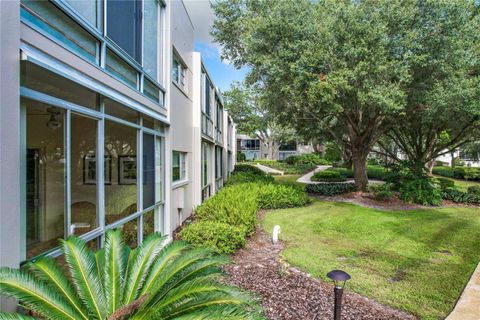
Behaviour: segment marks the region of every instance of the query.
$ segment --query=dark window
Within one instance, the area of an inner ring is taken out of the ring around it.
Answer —
[[[141,17],[142,1],[140,0],[131,1],[117,0],[107,0],[107,36],[111,39],[139,63],[141,63],[141,46],[142,36],[141,32],[142,28]]]
[[[207,76],[205,79],[205,111],[208,116],[212,115],[211,114],[211,110],[210,101],[211,100],[210,93],[210,82]]]
[[[143,208],[145,209],[151,206],[155,203],[155,147],[154,136],[149,134],[144,133],[143,136],[143,194]]]

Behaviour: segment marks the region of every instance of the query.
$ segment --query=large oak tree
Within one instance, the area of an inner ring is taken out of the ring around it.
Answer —
[[[367,186],[366,163],[367,156],[381,136],[393,129],[400,119],[406,120],[405,115],[412,110],[411,101],[413,83],[421,80],[412,68],[412,61],[431,64],[430,55],[423,50],[423,40],[439,35],[432,33],[431,23],[440,20],[447,20],[458,38],[465,29],[465,19],[456,19],[456,14],[472,14],[475,9],[472,3],[465,1],[378,0],[340,1],[328,0],[312,1],[227,0],[216,2],[213,6],[217,17],[212,34],[223,47],[223,56],[233,62],[237,67],[248,65],[251,71],[247,80],[261,86],[265,96],[272,101],[270,105],[282,121],[303,129],[307,126],[329,128],[329,123],[345,127],[340,136],[334,129],[330,133],[332,138],[346,149],[351,150],[356,184],[359,190]],[[449,70],[455,69],[453,64]]]

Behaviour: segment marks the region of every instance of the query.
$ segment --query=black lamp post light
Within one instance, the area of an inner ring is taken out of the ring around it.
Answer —
[[[341,320],[341,316],[342,300],[343,290],[346,283],[351,277],[349,274],[341,270],[333,270],[327,273],[327,277],[334,282],[334,320]]]

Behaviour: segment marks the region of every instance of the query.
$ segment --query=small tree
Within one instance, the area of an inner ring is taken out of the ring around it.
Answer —
[[[281,144],[286,143],[295,139],[295,131],[279,124],[272,111],[267,105],[268,101],[261,96],[261,90],[255,86],[250,87],[236,82],[232,84],[231,89],[223,94],[224,97],[225,107],[237,125],[237,131],[244,134],[257,137],[263,144],[267,146],[268,154],[268,159],[274,159],[276,153]]]

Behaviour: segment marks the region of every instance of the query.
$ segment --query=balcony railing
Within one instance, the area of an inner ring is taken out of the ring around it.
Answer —
[[[215,139],[216,143],[223,144],[223,136],[222,131],[221,131],[217,129],[216,130]]]

